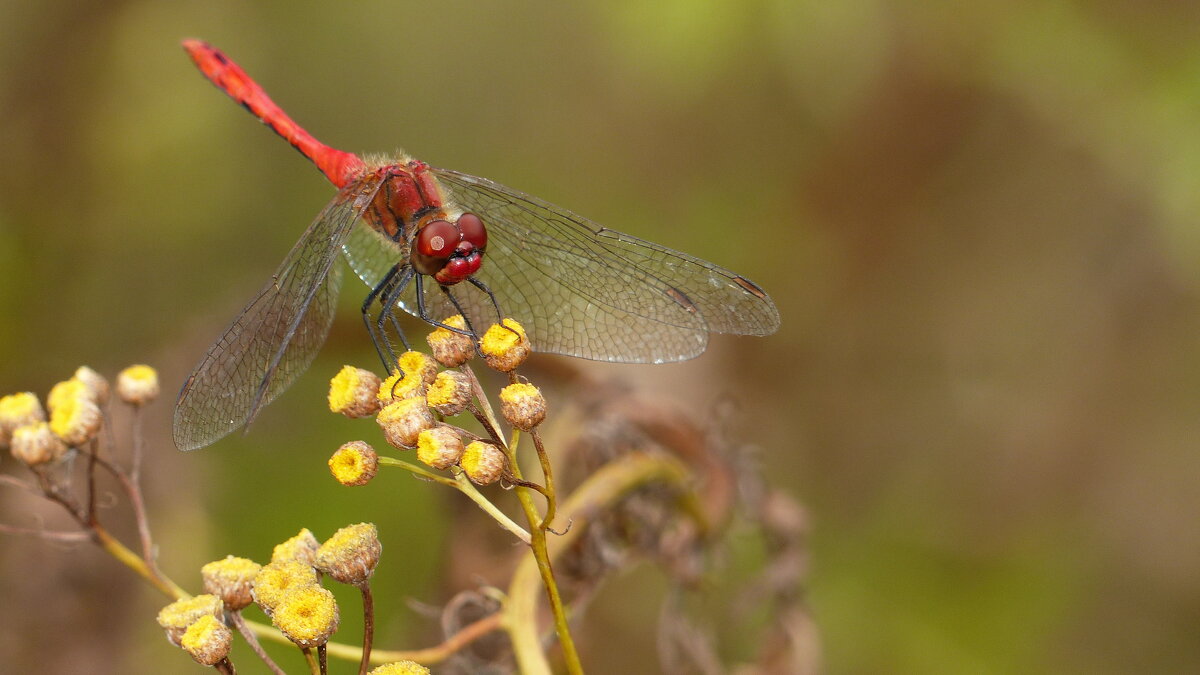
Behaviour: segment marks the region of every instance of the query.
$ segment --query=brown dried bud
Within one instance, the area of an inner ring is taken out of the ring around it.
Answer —
[[[398,448],[410,449],[416,446],[420,432],[433,427],[436,423],[428,407],[424,396],[399,400],[389,404],[382,409],[377,417],[377,422],[382,429],[388,442]]]
[[[445,416],[454,416],[465,410],[471,399],[471,386],[468,376],[457,370],[446,370],[439,373],[427,392],[427,401],[432,409]]]
[[[500,394],[502,413],[505,418],[513,427],[522,431],[529,431],[540,424],[545,418],[547,410],[546,401],[537,387],[527,383],[514,383],[503,388]]]
[[[460,466],[471,481],[479,485],[488,485],[497,481],[505,472],[507,465],[506,457],[501,449],[493,444],[479,441],[475,441],[466,446],[460,462]]]
[[[475,355],[475,347],[473,337],[465,335],[439,327],[428,335],[427,340],[435,360],[442,365],[448,368],[454,368],[470,360]],[[466,330],[466,323],[461,315],[454,315],[442,322],[447,325],[462,330]]]

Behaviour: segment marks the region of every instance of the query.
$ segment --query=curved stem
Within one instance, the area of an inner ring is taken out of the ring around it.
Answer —
[[[391,466],[404,469],[414,474],[435,482],[451,487],[462,493],[473,501],[502,527],[513,534],[526,544],[530,543],[530,536],[528,532],[506,515],[474,486],[465,475],[460,473],[451,478],[447,476],[433,472],[421,466],[406,461],[380,455],[378,459],[380,465]]]
[[[363,645],[359,668],[359,675],[366,675],[372,649],[374,626],[373,603],[373,597],[370,589],[369,582],[363,582],[359,587],[363,599],[364,629]]]
[[[689,485],[690,473],[679,461],[664,455],[632,454],[604,466],[594,473],[566,499],[561,509],[571,520],[573,527],[548,543],[547,551],[552,561],[568,549],[587,528],[592,517],[607,510],[631,491],[647,483],[662,482],[684,489]],[[528,674],[548,674],[552,671],[543,653],[536,619],[541,565],[535,556],[527,556],[518,566],[509,587],[505,626],[512,640],[520,672]],[[703,511],[696,508],[694,494],[681,505],[696,520],[701,531],[707,531],[709,525],[703,519]]]
[[[533,500],[529,488],[518,486],[516,492],[532,531],[531,551],[554,617],[555,628],[563,653],[567,671],[573,675],[581,675],[583,670],[568,624],[565,610],[553,572],[547,546],[546,533],[539,525],[542,521]],[[522,478],[516,455],[516,435],[514,441],[507,449],[510,466],[509,469],[518,480]],[[531,624],[536,625],[536,617],[530,617]]]

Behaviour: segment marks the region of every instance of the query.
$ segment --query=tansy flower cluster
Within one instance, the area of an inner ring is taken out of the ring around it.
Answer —
[[[442,420],[469,411],[486,424],[486,420],[474,398],[473,377],[463,365],[476,354],[476,344],[470,336],[440,326],[427,337],[433,356],[410,350],[399,357],[395,370],[385,380],[363,369],[347,365],[331,379],[328,400],[331,411],[353,418],[374,415],[387,443],[400,450],[415,449],[418,461],[436,470],[460,470],[472,481],[483,486],[507,476],[508,460],[498,438],[479,438]],[[523,327],[513,319],[492,326],[479,342],[478,350],[490,367],[509,374],[529,356],[531,348]],[[546,401],[536,386],[515,380],[501,392],[502,412],[512,428],[530,432],[546,418]],[[343,444],[328,461],[331,472],[340,483],[352,486],[366,485],[378,471],[379,457],[373,448],[362,440]],[[465,320],[459,314],[443,321],[446,326],[465,331]]]
[[[34,393],[24,392],[0,397],[0,447],[6,447],[17,460],[32,468],[40,468],[54,464],[64,458],[72,448],[80,448],[96,439],[105,422],[104,409],[110,399],[110,386],[107,380],[91,368],[80,366],[72,377],[54,385],[47,394],[45,408]],[[140,408],[158,395],[157,372],[148,366],[135,365],[118,373],[116,390],[119,399],[129,405]]]

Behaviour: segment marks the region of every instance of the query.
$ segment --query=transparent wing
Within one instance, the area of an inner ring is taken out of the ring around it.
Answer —
[[[269,281],[206,353],[187,380],[176,405],[174,417],[174,439],[178,449],[187,450],[207,446],[241,426],[250,424],[261,410],[288,387],[310,364],[329,333],[340,283],[341,268],[333,265],[342,245],[379,186],[368,182],[349,186],[315,219]]]
[[[780,316],[773,302],[757,285],[730,271],[694,257],[601,226],[565,210],[486,179],[447,170],[434,169],[457,207],[481,215],[490,235],[483,265],[476,277],[492,289],[503,312],[523,323],[536,350],[599,360],[622,362],[666,362],[688,359],[704,352],[709,332],[764,335],[777,331]],[[485,326],[495,320],[495,311],[486,295],[462,282],[452,290],[470,316]],[[426,283],[427,305],[444,314],[453,312],[435,284]],[[411,299],[402,304],[412,312]]]

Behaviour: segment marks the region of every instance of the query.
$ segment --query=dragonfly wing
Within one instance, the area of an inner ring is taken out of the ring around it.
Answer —
[[[773,333],[779,326],[779,314],[772,300],[756,285],[741,276],[700,259],[604,227],[565,210],[486,179],[437,168],[436,175],[449,190],[453,204],[482,216],[490,234],[484,264],[476,277],[492,288],[504,313],[523,323],[536,350],[599,360],[622,362],[669,362],[692,358],[705,350],[709,332],[761,335]],[[472,289],[455,290],[455,297],[472,313],[490,323],[496,316],[489,299]]]
[[[238,428],[251,423],[262,408],[285,390],[310,364],[326,338],[332,322],[342,270],[333,264],[342,244],[374,195],[375,186],[354,185],[343,190],[320,214],[289,253],[271,279],[210,348],[185,383],[175,408],[173,436],[178,449],[189,450],[207,446]]]

